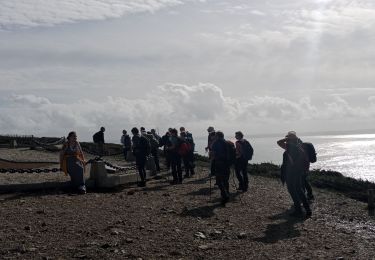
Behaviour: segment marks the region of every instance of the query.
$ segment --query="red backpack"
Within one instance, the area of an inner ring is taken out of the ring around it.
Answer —
[[[181,157],[182,155],[182,157],[187,155],[191,150],[191,144],[190,144],[186,142],[181,142],[178,148],[177,152]]]

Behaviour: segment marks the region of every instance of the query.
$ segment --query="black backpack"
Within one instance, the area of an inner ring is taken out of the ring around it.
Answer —
[[[94,143],[98,143],[100,138],[99,135],[100,132],[98,132],[94,134],[93,137],[93,141]]]
[[[236,152],[235,145],[230,141],[225,141],[226,145],[226,159],[229,166],[233,165],[235,163],[236,157]]]
[[[150,154],[151,150],[151,146],[149,141],[146,137],[142,136],[139,137],[139,143],[135,145],[137,150],[136,153],[138,153],[143,154],[147,156]]]
[[[317,160],[317,154],[314,147],[312,143],[306,142],[305,141],[302,145],[303,148],[308,157],[310,163],[315,163]]]
[[[253,148],[250,143],[246,140],[242,141],[244,142],[240,142],[242,150],[242,155],[245,160],[247,160],[247,161],[252,159],[254,151]]]

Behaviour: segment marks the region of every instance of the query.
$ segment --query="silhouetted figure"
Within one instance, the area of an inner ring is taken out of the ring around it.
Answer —
[[[101,126],[100,131],[96,132],[93,136],[93,141],[96,145],[96,147],[98,155],[103,156],[104,154],[104,143],[105,145],[104,136],[105,128]]]
[[[126,160],[127,158],[127,154],[130,150],[131,152],[131,139],[129,135],[128,135],[126,130],[124,130],[122,131],[123,135],[121,137],[121,142],[123,146],[124,159]]]
[[[224,138],[224,134],[220,131],[216,131],[216,141],[212,145],[211,149],[213,161],[213,165],[216,176],[216,181],[219,188],[221,192],[221,202],[224,206],[228,202],[229,198],[229,184],[230,168],[230,164],[228,160],[228,150],[229,148]]]
[[[136,164],[139,174],[141,180],[138,184],[138,186],[143,187],[146,185],[146,172],[145,168],[147,156],[149,155],[150,151],[150,146],[149,142],[146,137],[143,136],[139,134],[139,131],[135,126],[131,131],[133,135],[132,140],[132,145],[133,153],[136,159]]]
[[[181,161],[181,157],[178,152],[178,149],[181,143],[181,141],[179,137],[178,138],[178,133],[176,129],[172,129],[170,130],[170,134],[169,141],[170,141],[169,145],[167,149],[170,153],[171,164],[173,180],[171,184],[181,184],[182,182],[182,174]]]
[[[214,127],[210,126],[207,130],[208,134],[208,138],[207,145],[205,149],[205,151],[209,153],[210,165],[210,174],[214,176],[215,174],[214,160],[211,153],[212,149],[212,146],[216,139],[216,133],[214,129]]]
[[[285,176],[285,180],[287,184],[288,192],[289,192],[294,204],[294,212],[291,214],[292,216],[301,217],[303,213],[302,214],[301,202],[306,212],[306,217],[310,217],[312,214],[310,207],[304,192],[304,175],[309,164],[308,159],[294,131],[290,131],[284,139],[277,141],[277,144],[284,149],[285,149],[285,153],[283,155],[283,160]]]
[[[236,143],[235,142],[236,149],[235,170],[236,175],[239,182],[239,188],[237,189],[244,191],[245,193],[248,189],[249,185],[249,181],[247,169],[248,161],[252,159],[253,149],[250,144],[247,140],[243,138],[243,132],[239,131],[235,133]]]

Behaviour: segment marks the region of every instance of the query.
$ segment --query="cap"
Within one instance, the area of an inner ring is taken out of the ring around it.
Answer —
[[[294,131],[289,131],[286,136],[286,138],[297,138],[296,132]]]
[[[213,132],[214,131],[214,127],[210,126],[209,126],[207,130],[209,132]]]

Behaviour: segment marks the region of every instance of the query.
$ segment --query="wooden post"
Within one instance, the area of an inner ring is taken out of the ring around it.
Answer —
[[[370,209],[374,209],[375,207],[374,202],[374,198],[375,190],[373,189],[369,189],[368,192],[368,208]]]

